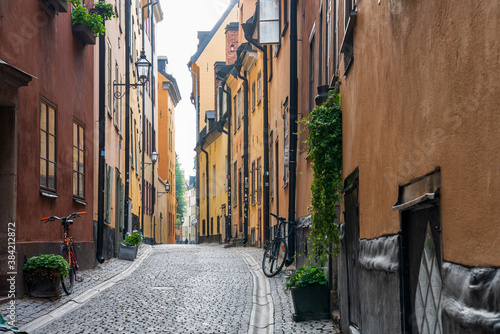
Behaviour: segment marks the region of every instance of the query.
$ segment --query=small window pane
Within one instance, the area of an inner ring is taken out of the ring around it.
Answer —
[[[79,132],[79,143],[78,148],[81,150],[85,149],[84,148],[84,128],[82,127],[80,127]]]
[[[49,135],[49,149],[48,147],[49,153],[49,160],[51,161],[55,161],[55,137],[51,135]]]
[[[78,149],[75,147],[73,147],[73,170],[76,171],[78,170]]]
[[[41,103],[40,122],[40,128],[44,130],[47,130],[47,114],[46,110],[47,106],[43,103]]]
[[[84,176],[85,175],[81,174],[79,176],[79,195],[80,197],[84,197]]]
[[[48,187],[52,189],[55,189],[55,164],[49,162],[48,179]]]
[[[79,153],[79,170],[77,170],[81,173],[84,173],[84,153],[85,152],[81,151]]]
[[[78,196],[78,174],[77,172],[73,172],[73,195]]]
[[[47,183],[46,174],[47,176],[46,160],[42,159],[40,159],[40,185],[46,187],[47,185]]]
[[[47,141],[46,137],[47,135],[44,131],[40,131],[40,157],[47,158]]]
[[[77,123],[73,123],[73,145],[76,146],[78,145],[78,128],[76,124]]]
[[[49,131],[51,134],[55,134],[55,111],[54,109],[49,107]]]

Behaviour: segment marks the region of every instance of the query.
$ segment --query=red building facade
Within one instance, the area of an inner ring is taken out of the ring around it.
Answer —
[[[8,1],[0,3],[0,12],[9,14],[0,17],[0,125],[3,141],[0,156],[0,182],[2,189],[0,232],[0,265],[2,274],[13,271],[7,268],[9,233],[8,227],[15,228],[15,245],[18,277],[17,282],[17,295],[23,294],[22,269],[24,258],[45,253],[58,253],[63,230],[58,222],[41,223],[40,218],[53,215],[60,216],[79,211],[85,211],[89,214],[76,220],[71,228],[71,235],[74,236],[80,269],[89,267],[95,262],[92,215],[94,141],[93,126],[93,46],[83,44],[72,32],[70,8],[58,13],[41,0],[20,1]],[[0,286],[1,293],[5,294],[5,287]]]

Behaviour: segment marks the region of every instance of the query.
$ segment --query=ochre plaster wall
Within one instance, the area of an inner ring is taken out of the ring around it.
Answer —
[[[500,41],[498,37],[500,3],[495,1],[477,2],[463,0],[441,2],[427,1],[411,2],[406,1],[358,2],[358,17],[354,32],[354,62],[347,76],[343,76],[341,88],[343,112],[344,154],[344,177],[359,166],[360,236],[368,239],[398,232],[400,228],[399,213],[391,210],[397,200],[398,187],[439,167],[442,175],[441,206],[443,250],[445,260],[471,266],[500,266],[500,225],[498,221],[500,206],[496,205],[495,196],[500,192],[499,115]],[[343,74],[343,61],[340,67]]]

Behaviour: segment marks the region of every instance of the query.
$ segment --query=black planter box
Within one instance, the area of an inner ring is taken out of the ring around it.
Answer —
[[[38,276],[34,278],[34,282],[27,282],[28,292],[29,297],[37,297],[41,298],[56,297],[60,295],[62,291],[61,286],[61,281],[59,277],[52,279],[45,276]]]
[[[330,294],[327,285],[315,285],[317,286],[299,287],[292,287],[291,291],[295,312],[293,315],[293,320],[297,322],[312,320],[330,319],[330,309],[329,304]]]
[[[95,45],[96,43],[96,37],[86,25],[82,23],[72,24],[72,29],[75,36],[81,41],[83,45]]]

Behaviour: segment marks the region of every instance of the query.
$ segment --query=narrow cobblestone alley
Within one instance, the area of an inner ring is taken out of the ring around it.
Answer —
[[[249,259],[256,264],[260,262],[261,250],[250,248],[225,249],[218,245],[201,246],[189,245],[163,245],[155,247],[152,253],[136,271],[113,286],[97,295],[78,308],[34,332],[38,334],[65,333],[238,333],[249,333],[252,309],[253,282],[248,263]],[[291,318],[292,308],[290,294],[283,290],[285,273],[280,274],[269,280],[274,307],[273,323],[267,329],[259,329],[255,332],[294,333],[336,333],[332,321],[312,321],[301,323],[293,323]]]

